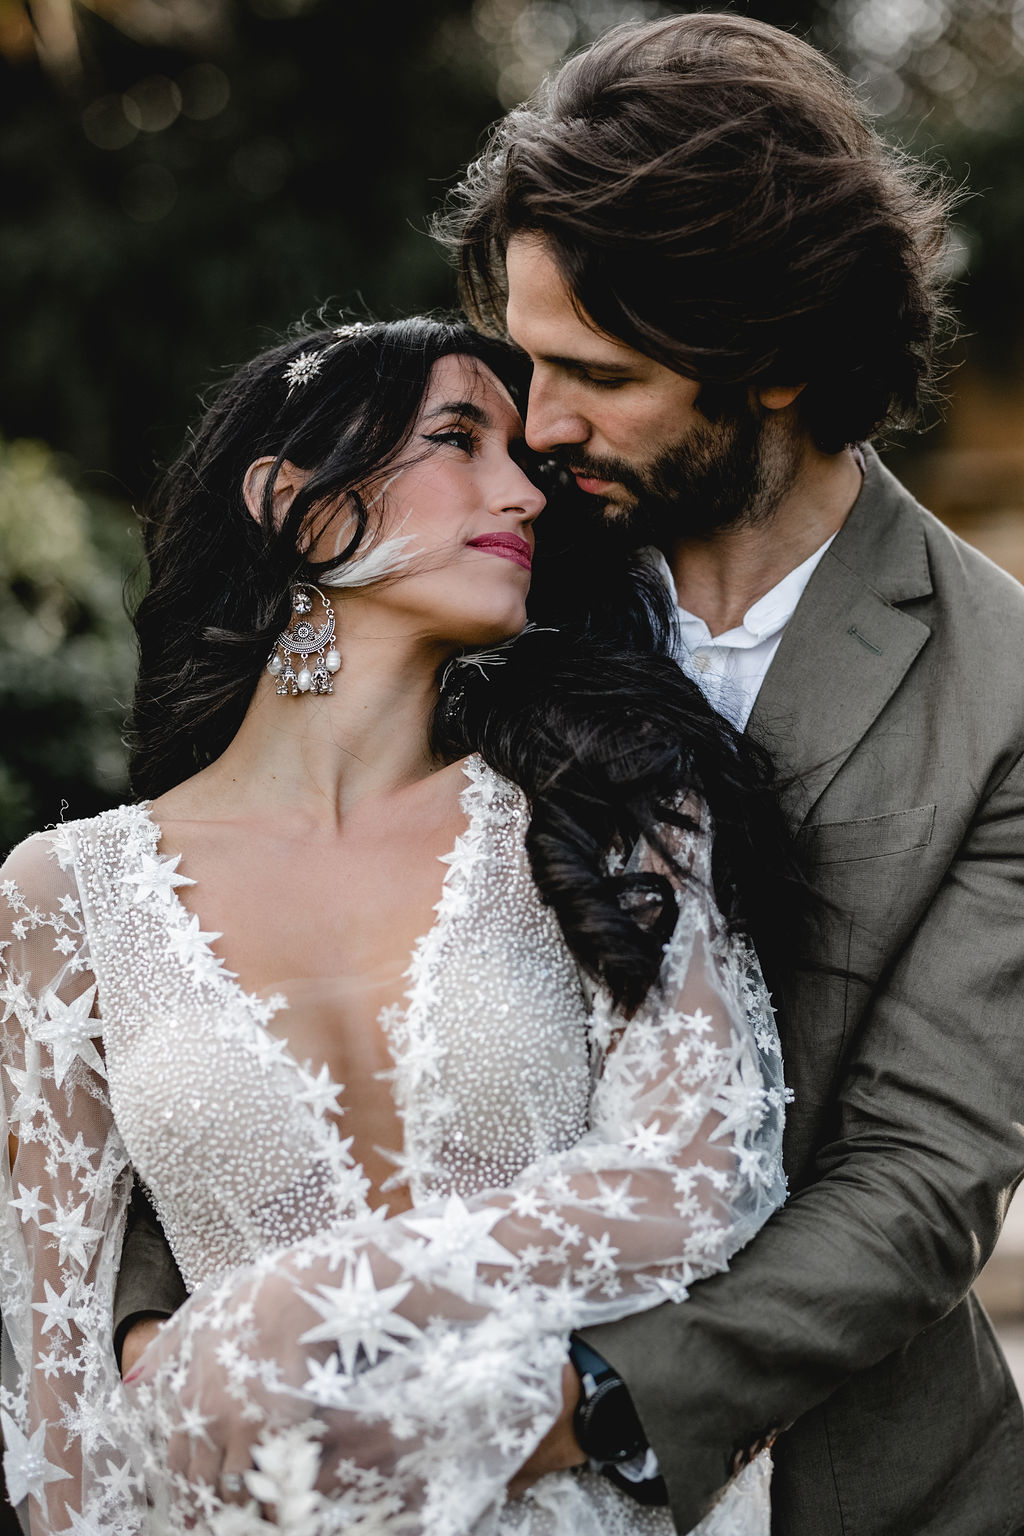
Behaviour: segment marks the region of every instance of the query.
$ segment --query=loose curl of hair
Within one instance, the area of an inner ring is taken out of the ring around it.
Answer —
[[[710,420],[737,414],[751,386],[804,384],[799,411],[815,443],[828,453],[892,427],[915,425],[935,391],[936,350],[950,317],[941,300],[948,217],[954,199],[936,174],[883,143],[842,75],[813,47],[774,27],[736,14],[695,14],[619,26],[567,62],[531,102],[512,111],[495,127],[482,156],[471,165],[434,229],[456,256],[466,311],[485,329],[501,332],[507,294],[504,264],[509,241],[518,234],[543,235],[583,319],[701,385],[698,405]]]
[[[550,476],[549,505],[540,525],[530,598],[533,629],[509,645],[501,667],[450,667],[431,731],[437,755],[452,761],[473,750],[524,790],[532,812],[526,843],[539,894],[554,910],[571,951],[628,1012],[634,1011],[654,981],[678,912],[671,885],[663,874],[610,874],[606,857],[645,838],[672,864],[658,827],[690,824],[684,797],[700,795],[714,820],[714,892],[729,922],[750,932],[767,963],[789,952],[804,896],[765,755],[721,720],[668,656],[672,602],[664,584],[595,517],[575,488]],[[456,321],[417,318],[371,326],[341,341],[331,329],[306,330],[243,367],[228,382],[159,485],[143,519],[152,582],[134,617],[141,659],[130,730],[132,788],[143,797],[159,795],[218,757],[239,728],[275,636],[288,622],[290,581],[315,578],[318,569],[297,553],[305,527],[342,506],[356,520],[346,554],[355,554],[369,524],[360,490],[406,458],[412,428],[435,362],[451,353],[477,358],[521,395],[522,355]],[[271,500],[275,469],[286,460],[312,473],[277,526]],[[247,466],[262,455],[273,459],[259,520],[250,514],[241,491]],[[290,391],[283,373],[303,352],[320,354],[320,370]]]

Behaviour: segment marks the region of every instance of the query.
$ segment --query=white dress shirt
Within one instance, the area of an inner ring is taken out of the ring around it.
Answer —
[[[813,573],[834,538],[834,533],[809,557],[748,608],[739,625],[713,638],[705,621],[680,606],[677,621],[677,658],[684,672],[698,685],[710,704],[741,732],[745,728],[755,701],[784,632]]]

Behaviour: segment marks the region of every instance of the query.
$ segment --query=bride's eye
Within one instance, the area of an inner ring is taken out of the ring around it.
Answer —
[[[472,454],[476,445],[475,435],[469,430],[457,428],[450,428],[427,436],[427,441],[450,444],[467,453]]]

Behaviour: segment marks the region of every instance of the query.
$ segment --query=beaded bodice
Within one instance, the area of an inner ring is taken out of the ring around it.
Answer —
[[[31,839],[10,857],[0,880],[2,1124],[15,1153],[0,1214],[0,1301],[6,1334],[0,1402],[11,1496],[31,1507],[33,1536],[83,1529],[100,1536],[238,1535],[273,1528],[304,1536],[354,1529],[438,1536],[576,1536],[585,1529],[670,1536],[668,1514],[638,1508],[597,1475],[546,1477],[533,1500],[505,1507],[504,1487],[557,1414],[567,1331],[685,1297],[694,1281],[721,1268],[782,1200],[781,1137],[784,1091],[772,1012],[750,946],[726,932],[711,895],[709,833],[698,808],[688,830],[659,828],[674,865],[641,842],[631,866],[673,876],[679,914],[658,981],[633,1017],[623,1018],[600,987],[584,986],[554,917],[537,896],[524,848],[527,810],[519,790],[470,758],[459,836],[432,926],[417,944],[397,1000],[360,1018],[342,987],[331,1027],[386,1030],[402,1146],[389,1148],[413,1208],[394,1215],[375,1209],[344,1119],[355,1092],[288,1048],[303,990],[247,994],[176,893],[189,877],[159,847],[159,832],[145,807],[128,807]],[[193,1295],[147,1352],[145,1381],[127,1392],[118,1381],[111,1343],[111,1305],[133,1168],[146,1182]],[[701,1528],[702,1536],[767,1536],[767,1464],[758,1457]],[[245,1471],[228,1484],[221,1457],[242,1445]]]
[[[321,1063],[296,1060],[287,1047],[289,993],[247,994],[226,970],[175,892],[186,877],[177,860],[158,855],[159,830],[143,807],[129,805],[71,830],[84,886],[112,1106],[134,1167],[146,1183],[189,1289],[220,1270],[365,1211],[366,1182],[343,1133],[346,1086],[332,1083]],[[358,999],[339,994],[335,1028],[387,1029],[395,1055],[394,1091],[403,1122],[405,1146],[393,1149],[400,1181],[408,1180],[414,1200],[506,1185],[535,1158],[573,1144],[586,1130],[590,1086],[586,1011],[580,982],[553,915],[537,898],[522,843],[524,810],[520,792],[471,761],[462,802],[468,822],[452,854],[434,924],[414,949],[406,997],[378,1018],[360,1016]]]

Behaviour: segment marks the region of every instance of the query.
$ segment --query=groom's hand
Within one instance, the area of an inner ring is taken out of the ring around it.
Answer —
[[[579,1376],[571,1363],[567,1362],[563,1369],[562,1381],[563,1405],[560,1416],[525,1464],[521,1467],[507,1487],[511,1498],[521,1497],[525,1491],[546,1474],[584,1464],[587,1459],[576,1441],[573,1425],[573,1416],[580,1397],[581,1387]]]
[[[123,1377],[128,1377],[148,1345],[156,1335],[162,1322],[166,1320],[162,1315],[149,1314],[141,1316],[131,1324],[124,1336],[121,1353],[121,1371]]]

